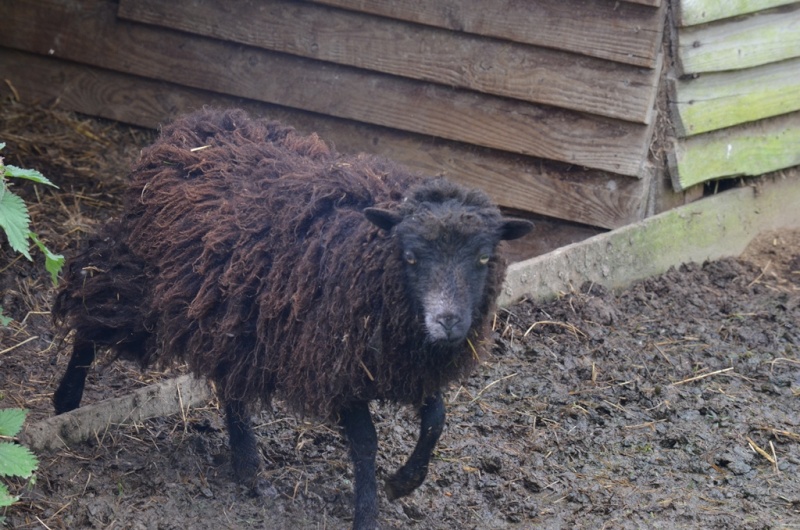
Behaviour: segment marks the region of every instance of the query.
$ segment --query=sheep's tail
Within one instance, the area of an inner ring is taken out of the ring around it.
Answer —
[[[123,238],[120,230],[112,228],[86,242],[82,253],[70,260],[60,289],[55,298],[52,310],[52,317],[63,338],[73,329],[76,334],[74,341],[94,343],[96,348],[110,350],[120,357],[137,362],[146,367],[150,363],[153,349],[151,333],[146,330],[151,328],[142,312],[147,306],[147,279],[143,264],[128,251],[126,245],[115,241],[115,237]]]

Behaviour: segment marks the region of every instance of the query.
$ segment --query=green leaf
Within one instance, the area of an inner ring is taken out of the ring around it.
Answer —
[[[20,498],[17,496],[11,496],[5,484],[0,483],[0,508],[3,507],[9,506],[16,502]]]
[[[52,253],[40,240],[37,234],[30,232],[29,235],[30,238],[42,252],[45,256],[45,268],[50,273],[52,282],[54,286],[57,286],[58,280],[58,275],[64,264],[65,260],[63,255]]]
[[[16,436],[20,431],[24,422],[27,412],[25,409],[19,408],[10,408],[6,409],[0,409],[0,435],[11,437]]]
[[[7,316],[3,314],[3,309],[1,305],[0,307],[0,326],[4,327],[9,325],[13,320],[12,318]]]
[[[38,460],[28,448],[15,443],[0,443],[0,476],[16,476],[24,478],[30,477],[38,466]]]
[[[20,168],[12,165],[5,165],[5,176],[8,177],[20,178],[32,181],[41,184],[45,184],[57,188],[59,187],[55,185],[40,172],[36,170]]]
[[[32,260],[28,248],[28,239],[30,220],[27,208],[24,202],[21,198],[7,190],[0,198],[0,226],[5,232],[9,243],[12,249],[24,255],[28,260]]]

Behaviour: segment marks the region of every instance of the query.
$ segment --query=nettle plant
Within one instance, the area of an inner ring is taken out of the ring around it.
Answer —
[[[33,482],[33,474],[39,463],[35,455],[27,448],[15,442],[14,437],[20,432],[27,413],[26,409],[14,408],[0,410],[0,477],[19,477]],[[0,509],[12,505],[20,498],[10,494],[7,484],[0,482]],[[0,526],[4,521],[0,515]]]
[[[33,262],[29,249],[31,240],[45,256],[45,268],[50,273],[53,284],[57,284],[58,274],[64,263],[64,257],[50,251],[34,232],[30,230],[30,218],[27,206],[22,198],[10,191],[10,179],[14,178],[27,180],[58,188],[37,170],[24,169],[11,165],[5,165],[0,155],[0,227],[4,231],[10,247],[15,251],[20,253],[29,260]],[[11,319],[3,315],[2,305],[0,307],[0,325],[8,325]],[[0,151],[6,145],[0,141]]]

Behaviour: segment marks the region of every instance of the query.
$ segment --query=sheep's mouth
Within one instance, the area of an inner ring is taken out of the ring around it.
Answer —
[[[432,346],[438,346],[442,348],[449,349],[457,347],[465,343],[466,337],[433,337],[428,334],[428,340]]]

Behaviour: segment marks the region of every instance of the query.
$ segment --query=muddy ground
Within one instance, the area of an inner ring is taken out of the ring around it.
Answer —
[[[497,313],[494,352],[473,377],[447,391],[448,422],[426,483],[411,496],[391,504],[381,497],[381,519],[386,528],[452,529],[461,528],[800,528],[800,230],[760,235],[742,259],[686,266],[613,293],[591,284],[546,303],[524,302]],[[352,476],[344,445],[335,429],[293,417],[280,408],[257,417],[266,477],[274,487],[274,496],[252,498],[231,480],[224,428],[216,402],[186,414],[110,429],[89,443],[42,455],[34,486],[5,479],[24,498],[4,513],[10,528],[198,529],[239,528],[346,528],[350,525]],[[121,177],[140,147],[152,139],[150,132],[3,101],[0,114],[0,141],[6,141],[5,162],[42,170],[61,190],[14,186],[30,204],[36,229],[54,250],[68,252],[81,237],[117,211]],[[0,331],[0,407],[28,407],[31,423],[51,415],[50,396],[68,359],[54,342],[48,311],[52,290],[41,263],[31,264],[9,252],[3,240],[0,247],[0,304],[15,322]],[[410,453],[418,430],[412,413],[391,407],[375,407],[380,442],[379,474],[386,477]],[[90,376],[84,403],[96,402],[180,373],[142,373],[122,363],[97,368]]]

